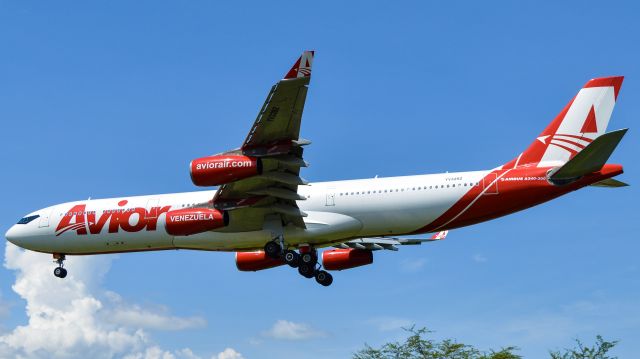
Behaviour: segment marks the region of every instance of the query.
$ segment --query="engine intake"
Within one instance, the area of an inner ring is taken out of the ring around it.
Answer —
[[[335,249],[333,250],[327,250],[322,253],[322,261],[323,267],[327,270],[343,270],[370,264],[373,262],[373,256],[372,251],[368,250],[354,249]]]
[[[275,259],[268,256],[266,254],[264,251],[255,251],[251,252],[236,252],[236,265],[239,271],[257,271],[275,267],[285,264],[282,259]]]
[[[258,158],[240,155],[219,155],[194,159],[190,165],[190,173],[192,181],[196,186],[215,186],[235,181],[257,175],[262,174],[262,161]]]
[[[186,236],[216,229],[226,226],[228,223],[228,215],[220,210],[207,208],[187,208],[183,209],[175,210],[166,213],[166,221],[165,228],[168,234],[175,236]]]

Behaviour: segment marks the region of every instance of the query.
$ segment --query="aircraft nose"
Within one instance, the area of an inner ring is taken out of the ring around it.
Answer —
[[[19,245],[15,242],[17,242],[18,238],[17,232],[16,225],[14,225],[6,232],[5,236],[6,240],[14,244]]]
[[[25,244],[26,236],[23,230],[18,225],[14,225],[6,232],[5,236],[6,240],[16,245],[24,248]]]

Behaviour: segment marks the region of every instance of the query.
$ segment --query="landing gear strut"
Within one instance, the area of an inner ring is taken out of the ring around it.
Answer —
[[[55,261],[58,265],[59,266],[54,269],[54,276],[55,276],[59,278],[65,278],[67,275],[67,269],[63,268],[66,257],[64,254],[54,254],[53,256],[55,260]]]
[[[286,250],[284,254],[284,259],[285,263],[286,263],[293,268],[295,268],[299,266],[300,262],[300,256],[296,251],[292,250]]]
[[[266,243],[264,247],[264,251],[266,255],[272,258],[276,259],[280,256],[282,251],[282,247],[275,241],[271,241]]]
[[[272,258],[277,259],[286,254],[284,250],[285,246],[283,236],[280,236],[271,241],[266,243],[264,247],[264,251],[268,256]]]
[[[315,276],[316,282],[324,286],[328,286],[332,284],[333,280],[332,275],[329,273],[323,270],[318,270],[320,271],[316,271]]]
[[[316,249],[312,247],[303,247],[299,256],[298,273],[307,278],[315,278],[318,283],[324,286],[328,286],[332,284],[333,280],[332,275],[326,271],[321,269],[322,267],[318,263],[318,254]]]
[[[318,263],[318,254],[315,248],[308,246],[301,247],[299,253],[294,250],[286,249],[283,236],[279,236],[273,240],[266,243],[264,247],[264,251],[268,257],[282,260],[292,268],[297,268],[299,274],[306,278],[315,278],[316,282],[324,286],[328,286],[332,284],[333,280],[332,275],[326,271],[321,269],[321,267]]]

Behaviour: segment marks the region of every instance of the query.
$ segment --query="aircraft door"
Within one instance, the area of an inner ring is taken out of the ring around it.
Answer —
[[[328,193],[327,191],[326,197],[326,201],[325,206],[335,206],[335,193],[333,189],[330,189]]]
[[[483,185],[486,191],[483,193],[486,195],[494,194],[498,194],[498,187],[497,174],[495,173],[489,173],[488,175],[483,178]]]
[[[55,207],[50,208],[44,211],[40,214],[39,224],[38,227],[41,228],[49,227],[50,217],[54,211]]]

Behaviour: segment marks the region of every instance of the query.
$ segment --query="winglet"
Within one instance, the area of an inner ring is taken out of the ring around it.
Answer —
[[[306,77],[310,77],[311,75],[312,64],[314,55],[314,51],[304,51],[292,67],[285,76],[284,79],[290,79]]]
[[[444,230],[446,231],[441,231],[437,233],[436,233],[429,239],[434,240],[444,240],[446,237],[448,233],[448,230]]]

